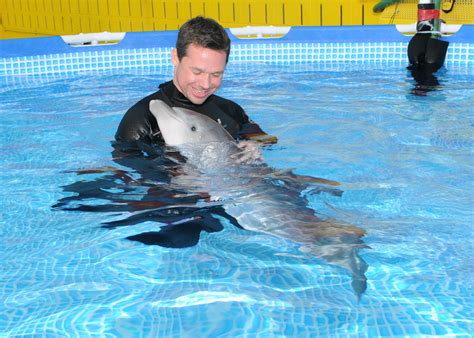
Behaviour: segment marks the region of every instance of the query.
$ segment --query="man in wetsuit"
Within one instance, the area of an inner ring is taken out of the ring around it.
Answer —
[[[247,159],[258,157],[260,153],[254,143],[248,140],[275,143],[275,138],[265,134],[257,124],[250,120],[242,108],[234,102],[213,94],[220,88],[230,51],[230,40],[226,32],[221,25],[211,19],[199,16],[188,21],[179,30],[176,46],[172,51],[172,61],[174,68],[173,80],[161,84],[158,91],[144,98],[129,109],[121,121],[115,136],[117,142],[133,147],[142,144],[164,144],[163,139],[155,118],[149,110],[149,104],[151,100],[160,99],[171,107],[180,107],[189,109],[205,115],[220,123],[239,143],[243,150],[248,150]]]

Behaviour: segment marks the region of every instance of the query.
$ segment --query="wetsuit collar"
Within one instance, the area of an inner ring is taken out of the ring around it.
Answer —
[[[169,99],[173,106],[177,105],[183,107],[187,107],[191,108],[193,107],[200,106],[193,103],[179,91],[175,85],[172,80],[167,82],[160,85],[159,88],[164,91],[166,95]]]

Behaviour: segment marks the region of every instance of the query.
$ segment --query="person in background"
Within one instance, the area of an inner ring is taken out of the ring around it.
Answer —
[[[149,110],[149,101],[158,99],[163,101],[171,107],[179,107],[189,109],[205,115],[220,123],[238,142],[243,151],[242,161],[257,159],[261,156],[257,142],[270,143],[276,143],[276,138],[267,134],[254,122],[249,118],[241,106],[236,103],[214,94],[221,85],[227,63],[229,58],[231,42],[227,33],[221,25],[212,19],[199,16],[188,20],[179,30],[176,46],[172,51],[171,58],[174,69],[173,79],[160,85],[158,91],[142,99],[130,108],[123,117],[119,125],[115,136],[116,144],[125,149],[140,149],[143,145],[152,144],[163,145],[164,141],[155,118]]]

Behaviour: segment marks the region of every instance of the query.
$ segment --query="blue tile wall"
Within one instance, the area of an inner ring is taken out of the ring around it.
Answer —
[[[390,63],[407,64],[406,43],[402,42],[366,42],[362,43],[340,42],[317,43],[313,42],[286,42],[284,43],[241,43],[233,45],[230,57],[230,62],[255,62],[285,64],[316,63]],[[97,71],[119,69],[128,69],[152,67],[167,67],[171,66],[170,54],[171,48],[167,47],[160,48],[144,48],[97,51],[79,51],[75,53],[55,54],[35,56],[0,58],[0,76],[33,75],[46,74],[71,73],[85,71]],[[474,66],[474,44],[468,43],[451,43],[448,50],[445,65],[457,65]],[[94,47],[77,47],[83,49]]]

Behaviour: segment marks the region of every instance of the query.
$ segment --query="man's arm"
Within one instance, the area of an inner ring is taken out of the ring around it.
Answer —
[[[238,138],[240,141],[237,145],[243,150],[235,156],[237,160],[242,163],[251,163],[263,160],[263,156],[259,145],[264,145],[273,144],[277,143],[277,137],[266,133],[261,129],[259,125],[247,118],[247,122],[243,124]]]
[[[149,111],[148,107],[141,102],[139,102],[128,110],[122,119],[118,127],[115,137],[116,141],[121,142],[134,142],[138,141],[151,142],[153,137],[154,130],[158,129],[156,122]]]
[[[242,125],[242,129],[239,133],[239,139],[244,140],[249,140],[265,144],[275,144],[278,140],[276,136],[270,135],[266,133],[261,129],[259,125],[250,120],[248,122]]]

